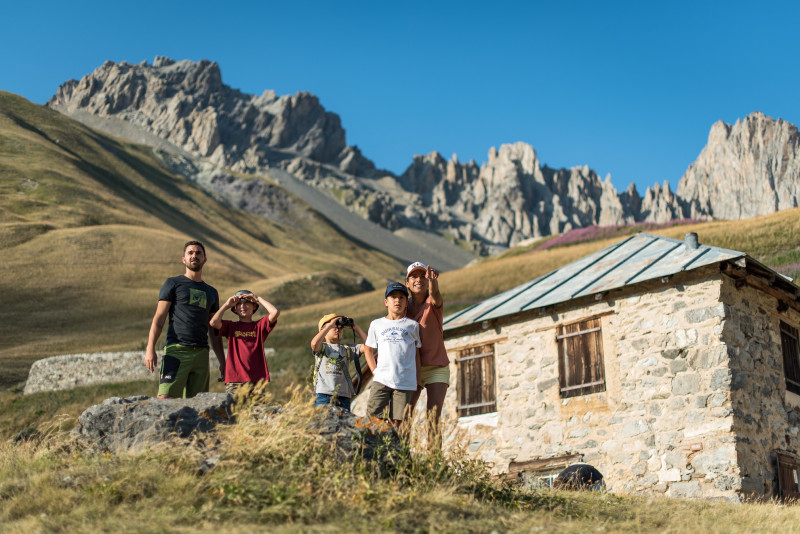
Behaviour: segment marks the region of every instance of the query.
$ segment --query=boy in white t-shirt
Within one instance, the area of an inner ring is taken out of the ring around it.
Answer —
[[[384,303],[387,308],[387,316],[372,321],[369,328],[365,345],[365,358],[373,375],[373,379],[367,409],[367,416],[382,417],[387,408],[391,407],[390,417],[397,428],[400,424],[412,397],[417,388],[417,377],[420,371],[420,349],[419,323],[405,316],[408,302],[408,291],[405,285],[395,281],[387,286]],[[377,361],[375,354],[376,348],[378,354]]]

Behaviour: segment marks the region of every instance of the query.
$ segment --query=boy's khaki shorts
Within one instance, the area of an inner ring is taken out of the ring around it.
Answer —
[[[176,344],[165,346],[161,366],[160,379],[158,391],[158,395],[167,395],[171,397],[183,397],[188,398],[209,390],[209,348],[186,346]]]
[[[410,402],[415,390],[398,390],[387,386],[377,382],[373,381],[371,385],[369,398],[367,408],[367,415],[373,417],[384,417],[386,412],[391,406],[391,411],[390,415],[391,419],[399,421],[403,419],[406,408],[410,406]]]

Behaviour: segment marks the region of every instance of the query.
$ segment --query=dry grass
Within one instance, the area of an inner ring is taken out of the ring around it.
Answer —
[[[271,221],[227,207],[184,179],[167,171],[150,149],[101,135],[59,114],[0,91],[0,264],[0,290],[4,296],[0,319],[6,327],[0,342],[0,363],[5,371],[0,377],[0,388],[22,382],[32,361],[45,356],[75,352],[143,348],[160,285],[166,277],[184,272],[180,260],[184,241],[198,238],[206,243],[209,261],[203,276],[225,296],[246,285],[277,292],[280,285],[314,273],[327,272],[353,279],[364,277],[376,286],[382,285],[387,273],[400,272],[399,262],[352,242],[298,199],[289,198],[287,210]],[[298,300],[289,292],[279,304],[286,306],[341,296],[335,289],[309,287]]]
[[[78,416],[90,405],[97,404],[110,397],[123,397],[146,394],[151,395],[157,388],[156,380],[151,382],[133,382],[102,385],[26,395],[16,391],[0,392],[0,440],[8,440],[22,430],[35,429],[40,432],[56,420],[61,421],[65,430],[70,430]]]
[[[415,446],[399,451],[392,469],[380,469],[372,462],[356,457],[339,460],[325,440],[321,440],[308,423],[320,413],[311,407],[309,390],[294,388],[280,414],[271,417],[267,425],[249,417],[246,409],[240,411],[240,423],[218,430],[219,443],[165,444],[139,454],[92,455],[72,450],[65,434],[54,425],[44,441],[0,444],[0,520],[4,532],[69,532],[73,531],[178,532],[201,530],[235,532],[271,531],[286,532],[380,531],[403,532],[451,531],[458,532],[655,532],[678,533],[711,532],[792,532],[800,522],[800,508],[772,503],[735,504],[617,496],[599,492],[573,493],[544,490],[532,492],[506,485],[492,478],[483,465],[459,455],[428,454]],[[204,474],[198,466],[209,457],[219,458],[216,467]],[[260,401],[271,405],[276,401],[268,394]]]

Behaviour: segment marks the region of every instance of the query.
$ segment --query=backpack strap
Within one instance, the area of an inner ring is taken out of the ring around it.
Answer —
[[[355,395],[359,395],[362,385],[363,381],[363,377],[362,370],[360,362],[360,355],[357,351],[353,356],[348,346],[348,355],[355,365],[356,374],[356,378]]]
[[[313,385],[316,387],[320,365],[321,365],[322,359],[326,355],[325,348],[325,342],[321,342],[320,348],[318,352],[314,354],[316,362],[315,363],[315,367],[313,377]]]
[[[350,390],[350,394],[354,396],[356,393],[352,385],[352,379],[349,373],[349,362],[352,358],[352,352],[350,346],[346,344],[341,344],[345,349],[345,353],[344,357],[340,358],[338,364],[343,373],[343,375]]]

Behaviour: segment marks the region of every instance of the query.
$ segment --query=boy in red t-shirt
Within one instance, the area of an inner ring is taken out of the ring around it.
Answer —
[[[226,301],[210,320],[210,326],[219,330],[219,335],[228,338],[228,351],[226,361],[224,379],[226,386],[226,392],[232,395],[244,384],[255,384],[262,380],[269,383],[270,379],[263,348],[265,340],[274,327],[280,312],[273,304],[247,290],[240,290]],[[258,321],[253,321],[252,317],[260,304],[265,308],[267,315]],[[232,309],[239,318],[238,321],[223,320],[222,316],[227,309]]]

